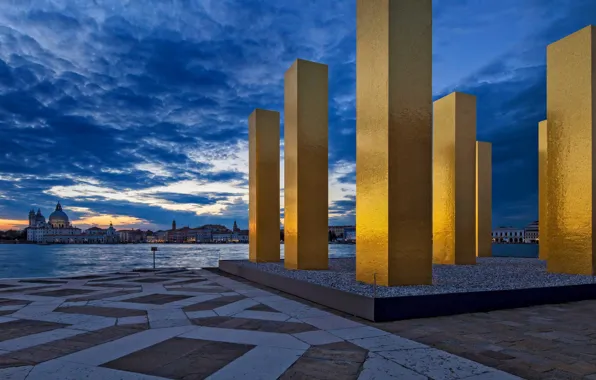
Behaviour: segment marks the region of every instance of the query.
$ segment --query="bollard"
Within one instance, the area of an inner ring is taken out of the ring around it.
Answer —
[[[155,269],[156,268],[155,263],[155,252],[157,251],[157,247],[151,247],[151,249],[153,256],[153,269]]]

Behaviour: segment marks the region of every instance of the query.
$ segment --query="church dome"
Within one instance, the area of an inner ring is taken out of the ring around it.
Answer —
[[[60,203],[58,203],[56,207],[56,210],[50,215],[49,219],[49,223],[54,227],[68,227],[69,225],[69,220],[67,215],[62,210]]]

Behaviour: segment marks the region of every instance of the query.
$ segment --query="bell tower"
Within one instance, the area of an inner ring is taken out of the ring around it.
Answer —
[[[173,220],[172,225],[172,230],[176,230],[176,222],[177,221]]]

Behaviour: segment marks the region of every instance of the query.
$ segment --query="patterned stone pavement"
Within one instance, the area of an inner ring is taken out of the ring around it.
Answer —
[[[56,279],[1,280],[0,288],[0,379],[15,380],[89,380],[228,379],[334,379],[469,379],[519,379],[507,373],[365,324],[206,270],[165,269],[156,271],[137,271]]]

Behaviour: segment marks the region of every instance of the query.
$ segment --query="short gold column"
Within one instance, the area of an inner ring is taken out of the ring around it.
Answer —
[[[356,162],[357,166],[356,181],[357,189],[356,200],[356,277],[358,281],[386,286],[432,284],[432,0],[387,0],[381,1],[357,0],[357,36],[356,117],[357,133]]]
[[[592,25],[549,45],[547,49],[547,140],[548,154],[546,179],[548,209],[546,226],[548,251],[547,268],[549,272],[558,273],[592,275],[595,267],[594,244],[594,188],[593,183],[595,176],[593,137],[595,125],[594,120],[595,105],[594,92],[596,85],[594,53],[595,54],[596,29]]]
[[[284,180],[284,239],[285,267],[289,269],[327,269],[328,264],[328,65],[298,59],[285,74],[285,83]]]
[[[253,262],[276,262],[280,260],[280,236],[279,231],[280,207],[280,112],[256,109],[249,117],[249,260]]]
[[[478,142],[476,144],[476,232],[476,256],[481,257],[492,257],[492,144],[487,142]]]
[[[547,136],[548,124],[546,120],[539,122],[538,135],[538,147],[539,153],[538,160],[539,166],[538,174],[539,182],[539,226],[539,259],[544,260],[548,259],[548,246],[547,242],[548,230],[547,226],[548,222],[547,214],[548,210],[547,193]]]
[[[433,262],[437,264],[476,264],[476,258],[476,157],[476,97],[472,95],[456,92],[448,95],[434,102],[433,117]]]

